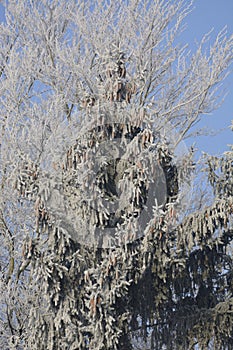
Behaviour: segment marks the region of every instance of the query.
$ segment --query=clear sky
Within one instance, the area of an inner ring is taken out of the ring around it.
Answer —
[[[200,41],[204,34],[208,32],[213,28],[212,38],[213,40],[219,31],[226,25],[229,35],[233,33],[233,0],[194,0],[193,10],[185,20],[187,27],[184,33],[182,33],[179,39],[182,43],[188,43],[191,49],[194,49],[195,40]],[[196,145],[199,150],[202,150],[211,154],[219,154],[227,150],[228,150],[227,144],[233,144],[233,132],[230,131],[229,127],[233,118],[233,73],[224,81],[224,88],[229,92],[224,102],[220,108],[212,113],[210,116],[203,116],[203,118],[199,125],[201,127],[205,127],[218,133],[214,136],[203,136],[196,139]],[[2,6],[0,2],[0,22],[4,18]],[[233,71],[233,64],[231,68]]]
[[[193,6],[193,10],[184,21],[187,23],[187,27],[184,33],[179,38],[182,43],[188,43],[192,49],[194,48],[195,40],[200,41],[204,34],[209,32],[212,28],[214,29],[212,35],[213,41],[219,31],[227,24],[227,30],[229,35],[233,34],[233,0],[195,0]],[[214,136],[203,136],[196,139],[196,145],[200,151],[202,150],[211,154],[218,154],[228,150],[227,144],[233,144],[233,132],[228,127],[233,119],[233,71],[228,78],[224,82],[224,89],[229,92],[224,102],[219,109],[214,111],[210,116],[203,116],[202,120],[198,126],[203,127],[207,127],[219,133]],[[233,70],[233,64],[230,69]]]

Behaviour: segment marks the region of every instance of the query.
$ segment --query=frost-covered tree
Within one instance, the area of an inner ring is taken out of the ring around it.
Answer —
[[[1,241],[0,256],[0,349],[56,350],[61,349],[195,349],[233,349],[232,215],[233,211],[232,166],[232,149],[221,158],[207,157],[205,161],[208,181],[213,190],[213,200],[207,205],[193,200],[198,189],[192,186],[194,173],[193,150],[185,147],[183,141],[203,114],[209,112],[218,105],[216,91],[226,75],[232,59],[233,40],[224,31],[219,34],[211,47],[207,48],[208,36],[204,37],[195,54],[191,55],[187,48],[177,45],[177,37],[182,29],[183,21],[192,6],[188,1],[136,1],[48,1],[12,0],[5,3],[5,22],[1,24],[0,89],[1,93],[0,142],[0,237]]]

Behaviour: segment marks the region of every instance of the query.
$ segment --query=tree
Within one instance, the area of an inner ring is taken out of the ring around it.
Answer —
[[[211,111],[217,104],[216,90],[224,78],[232,59],[232,38],[221,31],[212,47],[206,52],[206,36],[192,57],[186,49],[175,44],[177,36],[182,28],[182,22],[192,6],[183,1],[135,1],[116,2],[115,1],[16,1],[6,2],[6,23],[1,24],[1,165],[0,176],[1,186],[0,217],[1,251],[0,344],[2,349],[154,349],[194,349],[196,344],[201,348],[231,349],[233,345],[232,252],[232,150],[221,159],[206,158],[209,181],[213,187],[214,201],[206,208],[202,202],[196,212],[186,190],[191,191],[194,170],[193,151],[180,146],[202,114]]]

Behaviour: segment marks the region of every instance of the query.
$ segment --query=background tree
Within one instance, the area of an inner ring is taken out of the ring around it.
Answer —
[[[180,145],[200,116],[214,108],[217,102],[216,90],[223,79],[232,60],[232,37],[228,39],[225,32],[220,33],[212,47],[206,52],[206,36],[194,56],[190,56],[186,48],[175,45],[175,40],[182,27],[182,21],[191,8],[186,1],[129,1],[128,2],[98,1],[81,1],[12,1],[6,4],[6,23],[1,25],[1,169],[0,174],[1,188],[0,215],[1,251],[0,344],[2,349],[143,349],[193,349],[198,344],[199,348],[231,349],[233,345],[232,330],[232,253],[230,249],[232,241],[232,150],[221,159],[207,158],[207,172],[215,198],[209,207],[201,205],[198,211],[194,211],[187,190],[191,188],[193,165],[193,150],[185,150]]]

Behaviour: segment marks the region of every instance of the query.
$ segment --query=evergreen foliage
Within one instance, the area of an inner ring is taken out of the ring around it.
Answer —
[[[14,1],[6,2],[6,23],[1,24],[1,52],[0,89],[1,93],[0,214],[0,319],[0,349],[36,350],[135,349],[202,349],[233,350],[233,270],[232,251],[233,229],[233,148],[219,158],[206,156],[204,169],[214,199],[208,207],[200,199],[198,211],[193,204],[192,182],[195,171],[192,149],[179,153],[179,146],[203,113],[209,112],[217,104],[216,89],[223,79],[232,60],[233,39],[221,31],[207,55],[205,51],[206,36],[193,57],[183,48],[175,45],[175,41],[191,5],[184,1],[140,1],[132,0],[118,3],[110,1]]]

